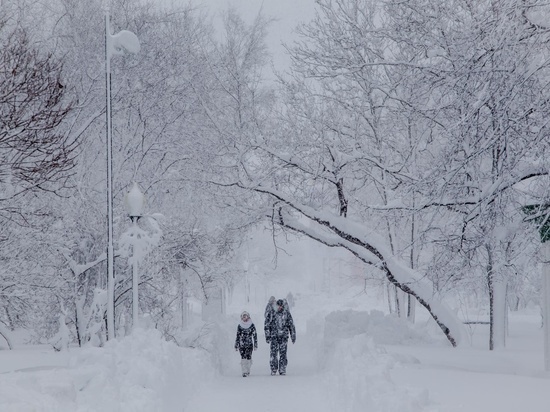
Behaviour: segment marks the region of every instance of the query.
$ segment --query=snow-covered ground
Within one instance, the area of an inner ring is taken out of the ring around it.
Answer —
[[[209,328],[211,337],[194,348],[181,348],[170,342],[165,342],[155,330],[142,330],[110,343],[104,348],[73,348],[68,352],[56,353],[46,346],[17,345],[15,350],[0,349],[0,412],[88,411],[117,412],[199,412],[255,410],[265,412],[278,411],[355,412],[364,411],[515,412],[519,411],[546,412],[550,409],[550,377],[543,369],[543,347],[540,317],[536,311],[511,314],[507,347],[491,352],[486,349],[487,326],[479,325],[472,331],[473,340],[457,349],[450,347],[428,321],[420,321],[412,328],[400,320],[383,313],[366,295],[343,295],[338,298],[303,294],[298,294],[293,311],[299,336],[295,345],[289,344],[287,376],[269,376],[268,348],[262,333],[264,303],[251,303],[245,307],[237,301],[230,305],[226,315]],[[239,354],[232,349],[239,311],[249,309],[260,333],[260,346],[253,356],[252,375],[246,379],[240,376]]]

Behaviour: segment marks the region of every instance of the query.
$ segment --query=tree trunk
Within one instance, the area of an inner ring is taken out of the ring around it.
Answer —
[[[4,328],[4,324],[0,322],[0,336],[2,336],[7,343],[8,347],[10,350],[14,348],[13,347],[10,336],[9,330],[5,327]]]
[[[507,315],[506,292],[507,288],[505,280],[498,276],[493,276],[493,303],[494,323],[493,330],[494,334],[493,339],[493,344],[494,348],[502,348],[506,346]]]
[[[413,323],[415,322],[415,315],[416,307],[415,302],[416,302],[409,294],[407,297],[408,304],[407,311],[407,317],[410,322]]]
[[[507,305],[507,301],[506,297],[507,291],[507,282],[500,276],[495,273],[494,260],[494,252],[489,245],[484,245],[487,251],[488,261],[486,269],[487,283],[489,294],[490,320],[489,349],[492,350],[504,347],[506,342]]]

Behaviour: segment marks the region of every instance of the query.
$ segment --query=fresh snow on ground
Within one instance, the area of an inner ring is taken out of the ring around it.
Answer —
[[[235,285],[226,303],[225,313],[205,321],[200,316],[200,305],[194,304],[187,332],[172,337],[176,342],[162,339],[161,334],[150,326],[109,342],[102,348],[72,348],[64,352],[54,352],[50,345],[28,345],[28,335],[15,334],[13,351],[0,340],[0,412],[240,412],[244,410],[262,412],[519,412],[548,412],[550,408],[550,374],[544,372],[543,345],[540,309],[536,307],[510,313],[506,348],[488,351],[488,325],[471,325],[466,328],[467,335],[459,348],[453,348],[424,310],[417,306],[417,322],[413,325],[388,313],[386,287],[366,284],[341,257],[330,256],[316,246],[294,247],[281,254],[276,268],[255,241],[246,253],[250,270],[242,284]],[[269,296],[286,299],[290,291],[295,302],[291,309],[297,331],[296,345],[289,342],[287,376],[270,376],[268,347],[263,334],[263,315]],[[240,313],[245,309],[250,313],[259,333],[259,349],[254,352],[251,376],[243,378],[240,371],[240,357],[233,347]],[[483,308],[469,308],[468,314],[483,314]]]
[[[252,411],[273,412],[283,410],[287,412],[303,412],[307,411],[326,412],[334,411],[330,406],[330,398],[325,389],[324,377],[317,373],[316,360],[302,336],[298,335],[296,345],[289,344],[288,354],[289,364],[286,376],[271,376],[269,365],[269,349],[261,333],[259,349],[253,353],[253,361],[251,377],[241,378],[239,356],[235,351],[225,374],[219,376],[199,393],[184,411],[202,412],[223,411]]]
[[[227,313],[214,325],[200,325],[203,337],[193,348],[183,348],[165,341],[155,329],[141,329],[130,335],[108,343],[104,348],[72,348],[67,352],[55,353],[50,347],[19,344],[14,350],[0,349],[0,412],[82,412],[86,411],[119,412],[200,412],[253,410],[258,411],[374,412],[378,411],[475,412],[497,411],[502,412],[548,412],[550,405],[550,376],[543,371],[543,347],[540,317],[535,310],[511,314],[507,347],[491,352],[486,349],[487,326],[479,325],[473,330],[471,342],[457,349],[450,347],[429,320],[420,320],[412,328],[401,320],[385,313],[364,294],[337,297],[298,294],[293,312],[299,335],[295,345],[289,344],[287,376],[270,376],[268,347],[262,334],[264,301],[251,302],[245,307],[237,301],[229,305]],[[243,378],[240,373],[239,354],[232,349],[239,312],[248,309],[260,332],[258,350],[254,352],[251,377]]]
[[[213,370],[206,352],[179,348],[174,344],[163,340],[156,330],[138,330],[133,336],[110,342],[103,348],[72,349],[68,352],[55,353],[46,347],[21,348],[0,351],[0,412],[75,411],[180,411],[182,406],[196,389],[213,376]]]

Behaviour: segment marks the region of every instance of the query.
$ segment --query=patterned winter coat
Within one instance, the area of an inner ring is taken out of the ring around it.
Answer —
[[[256,329],[253,323],[249,320],[248,322],[240,322],[237,328],[237,333],[235,343],[235,349],[247,347],[252,347],[257,348],[257,334]]]
[[[274,296],[271,296],[266,306],[264,314],[264,319],[266,319],[276,310],[275,305],[276,300]]]
[[[292,342],[295,342],[296,338],[296,333],[294,324],[293,319],[291,313],[287,310],[282,310],[280,311],[275,311],[268,316],[265,323],[264,330],[266,334],[266,338],[270,340],[276,338],[287,341],[290,335]]]

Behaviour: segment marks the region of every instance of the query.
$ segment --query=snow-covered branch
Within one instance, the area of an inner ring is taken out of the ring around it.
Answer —
[[[452,311],[441,302],[433,293],[434,287],[428,279],[400,262],[391,252],[383,239],[371,229],[356,221],[326,212],[318,211],[297,201],[290,196],[271,188],[258,186],[245,188],[261,193],[267,194],[277,199],[313,222],[317,223],[320,227],[308,228],[282,211],[278,215],[280,219],[278,223],[284,226],[298,231],[329,246],[345,248],[365,263],[372,265],[383,271],[390,282],[405,292],[415,297],[421,305],[427,309],[452,345],[455,346],[460,342],[462,334],[462,326]],[[322,228],[328,229],[335,235],[328,235],[321,232]]]

